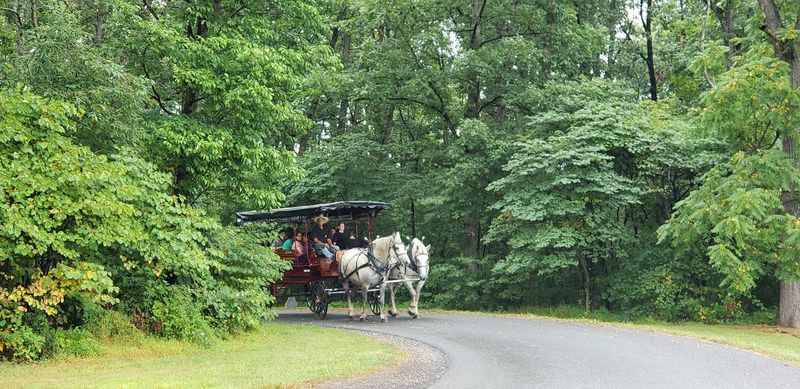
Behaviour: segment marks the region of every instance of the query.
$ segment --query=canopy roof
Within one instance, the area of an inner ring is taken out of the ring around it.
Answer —
[[[269,222],[303,222],[321,214],[326,216],[333,220],[354,220],[370,216],[375,216],[379,212],[390,207],[388,203],[368,201],[341,201],[337,202],[284,208],[275,209],[268,211],[245,211],[236,213],[237,219],[237,224],[262,221]]]

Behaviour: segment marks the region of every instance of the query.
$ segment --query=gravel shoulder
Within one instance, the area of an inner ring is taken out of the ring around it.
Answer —
[[[357,376],[352,378],[332,381],[316,385],[315,388],[324,389],[334,389],[338,388],[361,389],[395,388],[400,389],[425,388],[430,386],[443,375],[447,368],[447,358],[445,352],[426,344],[409,338],[368,331],[360,331],[364,334],[378,338],[399,348],[404,354],[404,358],[400,363],[365,376]]]

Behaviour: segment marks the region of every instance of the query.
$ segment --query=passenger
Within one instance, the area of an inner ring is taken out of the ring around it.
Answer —
[[[334,231],[332,238],[333,244],[340,249],[345,250],[351,248],[348,241],[348,235],[346,231],[346,227],[345,223],[340,223]]]
[[[334,237],[336,232],[336,228],[331,228],[327,234],[326,237],[326,241],[328,245],[333,247],[337,250],[339,250],[340,246],[335,242]]]
[[[287,230],[286,233],[286,239],[282,242],[281,246],[282,250],[287,251],[292,251],[292,249],[294,241],[292,238],[291,230]]]
[[[291,242],[288,249],[284,247],[287,240],[291,240],[292,236],[292,231],[287,229],[287,230],[282,231],[280,237],[273,242],[273,247],[280,248],[287,251],[291,249]]]
[[[295,236],[295,239],[292,245],[292,251],[295,257],[295,263],[299,265],[303,265],[308,263],[308,259],[307,252],[304,235],[302,232],[298,232]]]
[[[318,237],[314,237],[313,243],[313,247],[316,253],[328,259],[332,260],[335,256],[335,249],[331,246],[322,241]]]

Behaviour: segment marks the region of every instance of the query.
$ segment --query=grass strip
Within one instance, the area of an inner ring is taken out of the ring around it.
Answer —
[[[95,357],[58,359],[32,364],[0,363],[0,378],[4,388],[148,388],[301,387],[307,383],[367,374],[387,365],[398,362],[404,356],[397,347],[354,332],[316,326],[269,323],[256,330],[207,346],[149,337],[133,341],[110,340],[104,342],[102,354]]]

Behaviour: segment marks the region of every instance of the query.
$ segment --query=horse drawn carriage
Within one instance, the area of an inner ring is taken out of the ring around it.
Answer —
[[[308,308],[322,320],[327,316],[329,302],[347,295],[349,303],[348,287],[342,287],[342,278],[341,255],[328,259],[320,255],[313,248],[311,242],[305,241],[306,258],[300,262],[294,252],[276,248],[272,250],[283,259],[292,263],[292,267],[285,272],[282,280],[271,286],[271,292],[279,301],[291,297],[305,299]],[[367,201],[344,201],[338,202],[276,209],[269,211],[255,211],[237,212],[237,224],[260,222],[268,222],[292,225],[298,231],[308,234],[313,219],[322,215],[331,222],[349,224],[355,237],[360,237],[359,232],[365,235],[365,246],[372,247],[368,242],[372,242],[375,219],[379,213],[389,207],[388,203]],[[379,315],[382,309],[382,299],[379,293],[387,283],[405,282],[405,279],[389,280],[388,273],[381,278],[380,284],[363,289],[372,314]],[[401,251],[405,252],[404,245]]]

